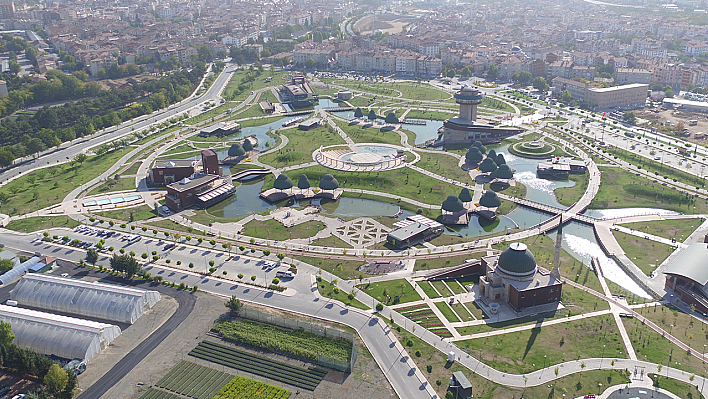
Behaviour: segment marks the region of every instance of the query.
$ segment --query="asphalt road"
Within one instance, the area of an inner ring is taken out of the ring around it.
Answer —
[[[671,399],[671,397],[667,395],[649,388],[625,388],[616,391],[610,394],[606,399],[628,399],[633,398],[646,399],[650,398],[659,399]]]
[[[186,111],[198,107],[209,101],[216,100],[219,96],[223,87],[227,84],[236,66],[228,65],[203,95],[196,95],[180,104],[169,107],[135,119],[93,135],[89,139],[83,138],[72,143],[64,143],[58,151],[47,152],[36,160],[0,173],[0,182],[4,182],[21,174],[39,167],[63,162],[90,148],[116,139],[135,131],[148,127],[153,124],[160,123]]]
[[[186,319],[194,309],[196,298],[191,292],[161,285],[140,282],[116,278],[112,275],[73,265],[71,262],[60,262],[60,267],[55,274],[67,273],[71,276],[78,278],[88,276],[95,277],[109,283],[134,286],[137,288],[154,290],[177,299],[178,307],[174,314],[161,326],[126,355],[112,368],[97,381],[79,395],[83,398],[100,398],[123,378],[146,357]]]

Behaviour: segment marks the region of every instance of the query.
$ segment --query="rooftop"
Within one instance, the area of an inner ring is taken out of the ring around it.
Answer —
[[[649,90],[649,85],[645,84],[631,83],[633,84],[629,84],[620,86],[616,86],[605,88],[590,88],[589,90],[594,92],[601,93],[605,93],[623,90],[627,89],[642,88]]]
[[[416,235],[424,232],[430,228],[429,226],[421,223],[413,223],[403,227],[395,230],[389,233],[388,236],[394,239],[402,242]]]
[[[664,274],[681,276],[691,280],[703,286],[708,283],[708,268],[704,266],[708,260],[708,244],[702,243],[693,243],[679,253],[664,271]]]
[[[179,167],[192,167],[199,161],[191,160],[156,160],[152,168],[158,168]]]
[[[186,178],[177,182],[171,184],[167,186],[167,187],[176,191],[181,192],[189,190],[203,185],[212,182],[220,177],[216,175],[209,175],[198,173],[199,174],[194,174],[192,178]]]

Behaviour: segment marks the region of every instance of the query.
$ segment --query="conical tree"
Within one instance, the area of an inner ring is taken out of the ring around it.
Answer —
[[[461,200],[457,196],[453,195],[449,195],[446,200],[443,201],[442,206],[442,210],[453,213],[459,212],[465,209],[463,204]]]
[[[496,164],[491,158],[487,157],[480,163],[479,167],[480,171],[485,172],[493,172],[497,169],[497,165]]]
[[[496,158],[495,161],[496,164],[500,166],[501,165],[506,164],[506,161],[502,153],[499,153]]]
[[[486,153],[486,147],[479,141],[475,141],[472,145],[478,148],[481,153]]]
[[[299,179],[298,182],[297,187],[300,189],[309,189],[311,186],[311,184],[309,180],[305,174],[302,174]]]
[[[472,196],[470,192],[467,188],[463,188],[458,198],[463,202],[471,202],[472,200]]]
[[[247,138],[246,138],[243,143],[242,148],[243,146],[244,151],[248,152],[253,150],[253,145],[249,139]]]
[[[492,176],[496,178],[503,179],[510,179],[514,176],[510,168],[507,164],[501,164],[496,170],[492,172]]]
[[[229,149],[228,151],[228,155],[232,157],[235,157],[242,156],[246,153],[242,146],[238,143],[234,143]]]
[[[376,120],[377,118],[376,112],[372,109],[369,111],[368,118],[370,120]]]
[[[357,107],[354,114],[355,118],[359,118],[363,117],[363,112],[360,107]]]
[[[480,199],[480,205],[484,207],[491,208],[495,208],[500,206],[501,202],[496,193],[491,190],[487,190]]]
[[[394,112],[391,112],[386,116],[385,121],[386,123],[391,124],[395,124],[399,123],[399,119],[398,118]]]
[[[285,174],[281,173],[276,179],[274,182],[274,188],[282,191],[285,190],[291,189],[293,187],[293,183],[291,179]]]
[[[497,155],[495,150],[493,149],[488,152],[487,156],[496,162]]]
[[[466,160],[470,162],[478,162],[482,161],[483,157],[483,155],[479,150],[477,147],[471,146],[465,156]]]

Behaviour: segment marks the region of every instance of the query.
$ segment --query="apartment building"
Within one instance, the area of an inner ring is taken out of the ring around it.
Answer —
[[[576,81],[558,77],[553,79],[553,93],[560,96],[566,89],[576,100],[594,105],[598,109],[632,109],[644,106],[648,95],[649,85],[635,83],[624,85],[605,88],[598,88],[586,83]]]
[[[693,56],[697,56],[708,52],[708,43],[702,42],[689,42],[684,45],[682,51],[686,54]]]
[[[635,83],[646,84],[652,84],[654,75],[652,71],[644,69],[632,68],[616,68],[614,75],[615,82],[621,84]]]

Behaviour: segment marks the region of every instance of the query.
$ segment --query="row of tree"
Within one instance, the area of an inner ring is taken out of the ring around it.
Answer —
[[[73,139],[91,134],[98,130],[117,125],[125,121],[163,108],[188,96],[204,75],[206,68],[203,63],[197,63],[191,71],[177,71],[160,79],[134,85],[131,89],[119,91],[101,91],[91,83],[84,84],[74,77],[53,70],[51,81],[39,83],[10,93],[9,97],[0,102],[0,117],[35,102],[55,101],[65,96],[71,98],[75,96],[93,95],[93,98],[69,102],[57,107],[45,107],[32,114],[18,114],[15,119],[7,118],[0,121],[0,165],[8,165],[16,158],[35,153]]]

